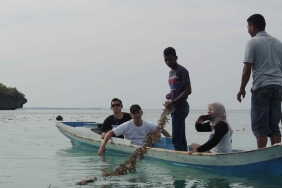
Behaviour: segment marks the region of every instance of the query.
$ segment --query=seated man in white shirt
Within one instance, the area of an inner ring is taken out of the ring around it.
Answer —
[[[131,140],[131,143],[135,145],[140,145],[140,146],[144,144],[144,138],[145,138],[147,134],[156,129],[157,126],[151,123],[142,120],[143,111],[142,111],[140,106],[136,104],[135,104],[130,107],[130,114],[133,119],[124,123],[113,129],[107,133],[101,146],[98,152],[98,155],[102,155],[105,151],[105,147],[109,139],[114,135],[118,136],[120,135],[124,135],[125,139],[127,139]],[[162,134],[167,137],[171,137],[171,135],[164,129],[163,128]]]

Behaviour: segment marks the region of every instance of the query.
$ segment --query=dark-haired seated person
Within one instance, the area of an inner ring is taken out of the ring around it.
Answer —
[[[63,117],[60,115],[59,114],[56,118],[57,121],[63,121]]]
[[[129,113],[123,112],[121,111],[123,107],[121,99],[115,98],[111,100],[111,107],[110,107],[113,112],[113,115],[108,116],[104,121],[102,127],[99,129],[102,131],[101,138],[103,139],[108,131],[113,130],[111,129],[117,127],[120,125],[132,119]],[[122,135],[118,137],[120,138],[124,138],[124,136]]]
[[[211,120],[207,121],[202,117],[204,116],[200,116],[196,122],[195,126],[197,131],[200,132],[212,132],[209,139],[205,144],[201,145],[194,143],[193,142],[190,146],[190,150],[187,154],[191,154],[195,152],[201,152],[222,153],[230,153],[231,151],[231,147],[232,143],[231,136],[233,132],[226,118],[226,114],[225,107],[220,103],[215,102],[217,103],[208,104],[208,112],[211,116]]]

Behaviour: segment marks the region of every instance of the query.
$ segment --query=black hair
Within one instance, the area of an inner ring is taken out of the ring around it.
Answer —
[[[119,102],[122,106],[122,101],[121,100],[117,98],[113,98],[111,102],[111,105],[113,101],[119,101]]]
[[[60,115],[59,114],[56,118],[57,121],[63,121],[63,117]]]
[[[265,20],[263,16],[259,14],[255,14],[251,16],[247,19],[248,24],[249,23],[251,23],[258,29],[264,31],[266,26],[266,24]]]
[[[164,50],[163,55],[167,56],[172,55],[176,57],[176,52],[174,48],[172,47],[168,47]]]

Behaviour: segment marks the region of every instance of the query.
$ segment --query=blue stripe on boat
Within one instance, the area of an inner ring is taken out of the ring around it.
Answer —
[[[72,127],[80,127],[95,128],[99,128],[103,125],[101,123],[93,122],[62,122],[66,125]]]

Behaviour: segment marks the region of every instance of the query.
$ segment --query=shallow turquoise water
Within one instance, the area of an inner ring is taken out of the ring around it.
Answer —
[[[95,176],[99,179],[95,182],[81,187],[282,187],[282,177],[266,176],[222,172],[191,168],[186,167],[150,159],[145,160],[139,164],[136,173],[130,173],[124,176],[108,178],[102,178],[102,172],[113,170],[129,156],[128,154],[119,154],[107,151],[104,157],[97,156],[97,149],[90,149],[73,146],[69,140],[59,132],[55,126],[54,118],[59,114],[63,116],[64,120],[75,121],[93,121],[102,122],[111,112],[110,110],[56,109],[23,109],[14,111],[0,111],[0,138],[1,142],[0,151],[0,187],[6,188],[23,187],[49,187],[56,188],[67,187],[80,187],[74,184],[82,178]],[[254,137],[251,132],[250,125],[249,111],[234,111],[231,110],[227,112],[229,122],[234,130],[233,139],[233,148],[240,149],[252,149],[256,148]],[[197,133],[194,128],[194,123],[198,116],[205,113],[205,110],[195,110],[190,112],[186,122],[187,126],[186,134],[188,142],[193,142],[204,143],[207,139],[210,133]],[[155,122],[158,120],[161,110],[144,110],[144,114],[143,118],[148,121]],[[171,125],[169,124],[166,129],[171,133]]]

